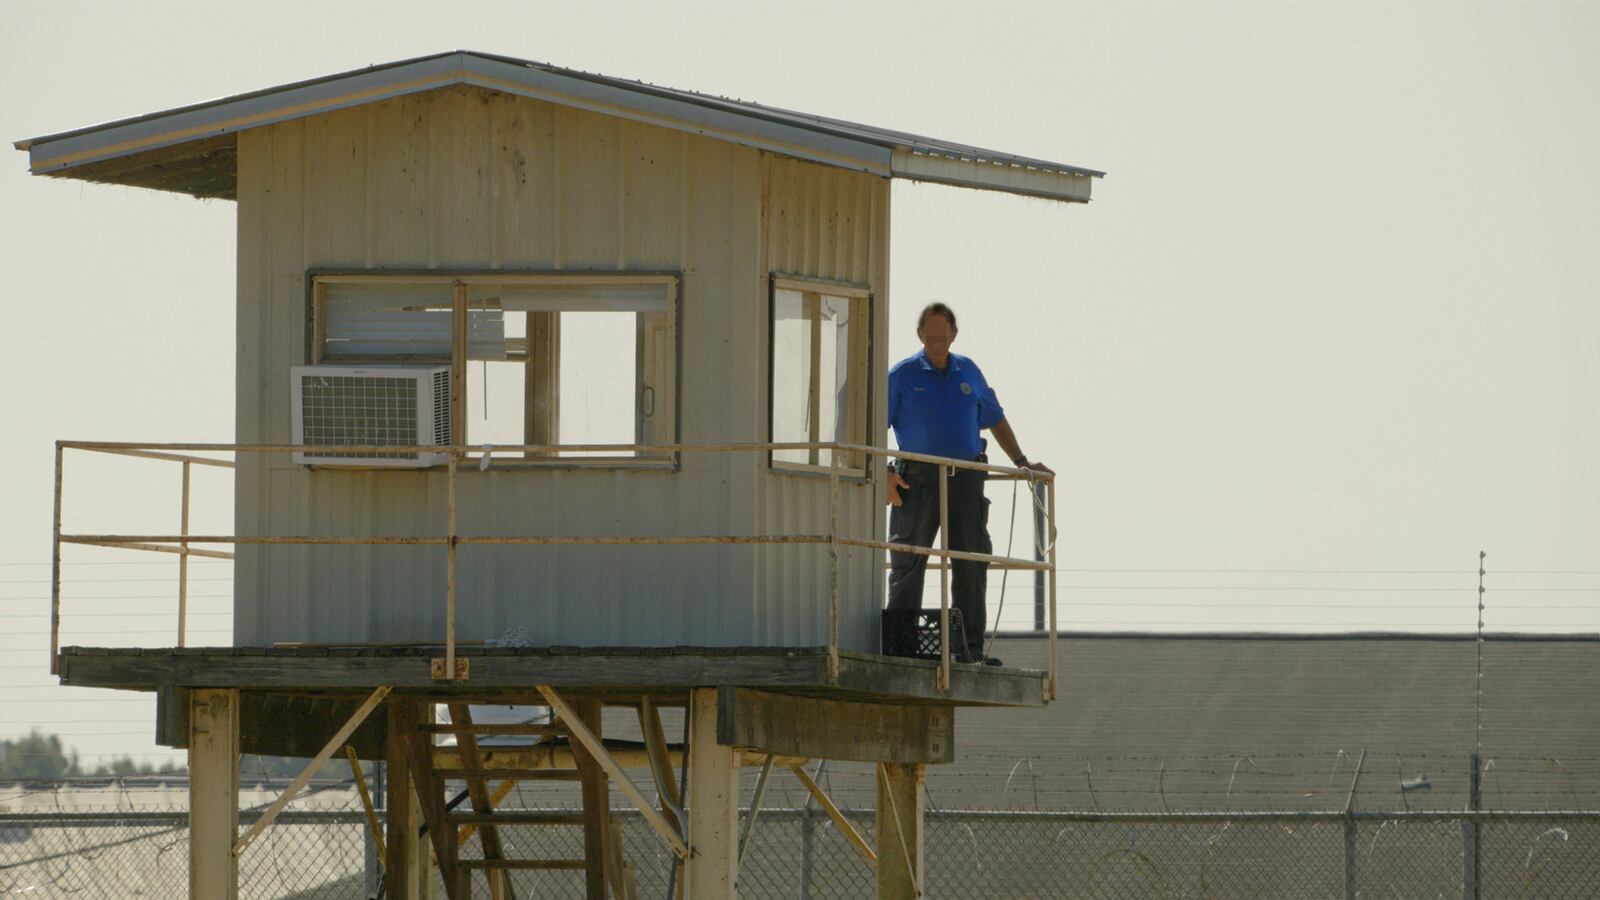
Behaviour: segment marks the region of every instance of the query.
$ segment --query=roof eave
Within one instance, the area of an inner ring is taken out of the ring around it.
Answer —
[[[30,172],[40,175],[68,175],[72,168],[312,115],[458,84],[475,86],[712,137],[835,166],[890,176],[890,150],[868,143],[764,121],[669,98],[631,92],[617,87],[461,51],[206,103],[54,135],[17,141],[15,146],[30,153]]]
[[[892,161],[893,176],[898,178],[1014,194],[1058,201],[1084,203],[1090,202],[1094,175],[1026,166],[1021,164],[970,159],[959,159],[905,150],[895,150]]]

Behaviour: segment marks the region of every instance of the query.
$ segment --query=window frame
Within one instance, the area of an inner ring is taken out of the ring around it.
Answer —
[[[427,363],[451,366],[451,429],[459,446],[466,443],[468,287],[481,284],[550,287],[658,285],[666,289],[665,333],[660,352],[666,398],[657,391],[651,397],[655,410],[667,409],[669,436],[651,440],[654,445],[680,443],[682,370],[680,355],[682,272],[655,270],[592,271],[556,270],[381,270],[313,269],[307,272],[305,359],[312,365],[414,365]],[[325,355],[327,332],[327,287],[335,285],[381,284],[442,285],[451,286],[451,352],[448,356],[416,355],[345,357]],[[494,467],[537,467],[679,469],[682,453],[675,452],[649,456],[494,455]],[[483,454],[468,448],[464,460],[479,460]],[[524,415],[532,403],[524,398]]]
[[[860,427],[860,435],[836,436],[836,443],[867,445],[873,422],[875,313],[875,296],[870,286],[774,271],[768,276],[766,355],[767,441],[775,443],[776,356],[775,352],[778,291],[800,292],[803,299],[809,294],[844,298],[850,305],[851,314],[863,327],[859,342],[851,341],[851,375],[860,375],[847,400],[860,406],[846,415],[847,427]],[[778,459],[774,450],[766,453],[769,470],[783,474],[813,477],[832,477],[833,467],[820,461],[820,451],[812,450],[806,463]],[[844,453],[836,472],[842,480],[865,483],[871,481],[872,461],[859,453]],[[821,316],[812,320],[812,357],[810,363],[810,386],[814,395],[819,395],[821,378],[819,333]],[[810,442],[819,443],[820,411],[820,406],[810,418]]]

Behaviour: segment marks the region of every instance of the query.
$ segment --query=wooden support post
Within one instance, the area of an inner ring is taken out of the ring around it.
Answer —
[[[733,748],[717,743],[718,691],[714,688],[696,688],[691,690],[689,709],[690,731],[688,746],[688,806],[690,855],[685,865],[686,895],[695,900],[730,900],[734,897],[737,873],[738,783]]]
[[[189,893],[191,900],[235,900],[238,896],[238,864],[232,848],[238,828],[238,766],[240,747],[239,693],[237,689],[194,689],[190,694],[189,763],[190,806],[189,819],[190,842]]]
[[[413,789],[406,743],[409,737],[406,729],[415,728],[414,703],[392,696],[387,702],[385,755],[386,767],[386,790],[387,838],[385,844],[385,869],[386,897],[390,900],[417,900],[417,880],[414,860],[420,855],[417,828],[420,815]]]
[[[583,810],[584,854],[586,865],[586,900],[607,900],[607,866],[609,835],[609,788],[607,774],[600,761],[590,754],[581,743],[573,747],[575,759],[580,776]],[[569,701],[575,716],[595,738],[603,741],[602,722],[602,704],[598,699],[577,698]]]
[[[924,795],[925,765],[883,763],[878,766],[876,829],[878,847],[876,871],[877,897],[881,900],[913,900],[922,896],[923,873]]]
[[[448,900],[470,900],[470,885],[466,879],[467,871],[459,866],[459,848],[454,827],[447,821],[442,781],[435,773],[431,763],[432,737],[420,729],[424,716],[424,708],[420,701],[409,701],[411,708],[403,717],[406,724],[403,740],[408,756],[408,764],[422,820],[428,827],[428,834]],[[416,865],[418,873],[419,897],[426,897],[431,888],[431,874],[420,859]],[[426,853],[419,848],[418,855],[426,859]]]

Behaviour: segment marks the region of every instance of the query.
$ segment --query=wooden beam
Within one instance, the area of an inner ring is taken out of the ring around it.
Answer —
[[[418,900],[417,860],[426,855],[420,846],[417,824],[421,816],[420,803],[414,791],[407,746],[410,737],[407,730],[416,726],[416,703],[392,696],[385,704],[386,740],[386,809],[387,839],[385,843],[385,879],[387,900]]]
[[[384,841],[381,825],[358,758],[352,746],[346,744],[345,753],[351,768],[353,780],[357,788],[380,861],[385,858]]]
[[[718,741],[724,744],[758,752],[800,757],[896,763],[953,763],[954,710],[947,707],[841,701],[774,693],[738,687],[719,687]]]
[[[719,710],[717,688],[696,688],[691,695],[690,715],[688,805],[688,833],[693,852],[685,861],[686,896],[695,900],[731,900],[735,897],[738,868],[738,783],[732,748],[722,745],[717,739]]]
[[[189,863],[189,895],[192,900],[235,900],[238,896],[238,863],[232,847],[238,828],[239,691],[231,689],[200,689],[190,692],[189,775],[190,806],[189,815],[190,858]]]
[[[965,705],[1042,706],[1045,672],[974,666],[953,666],[949,692],[933,689],[936,662],[841,650],[838,683],[828,685],[825,648],[710,648],[691,654],[672,647],[659,652],[650,647],[628,652],[547,650],[473,656],[470,684],[440,683],[430,679],[429,658],[395,652],[349,653],[335,649],[195,648],[165,654],[133,648],[65,648],[59,658],[61,682],[76,686],[153,690],[161,686],[226,687],[294,692],[367,691],[382,683],[398,688],[458,691],[462,697],[531,697],[528,685],[599,690],[609,695],[678,693],[694,685],[736,684],[773,691],[788,689],[846,699]]]
[[[492,821],[482,822],[478,832],[485,860],[491,861],[505,858],[498,828]],[[495,806],[483,777],[466,779],[466,787],[475,812],[482,814],[492,814]],[[476,769],[482,766],[475,735],[469,731],[457,735],[458,751],[465,768]],[[514,896],[509,878],[502,872],[490,872],[488,877],[492,900],[500,900],[504,897]],[[464,703],[452,703],[448,707],[452,724],[471,725],[470,706]]]
[[[607,900],[609,809],[609,790],[606,771],[594,754],[585,749],[589,745],[580,744],[573,749],[580,777],[583,815],[583,834],[585,866],[585,891],[587,900]],[[602,703],[590,697],[570,700],[571,709],[575,716],[568,726],[580,725],[601,743],[603,753],[603,736]]]
[[[276,817],[309,781],[314,774],[334,755],[371,711],[376,708],[390,691],[389,687],[378,687],[310,762],[302,770],[260,817],[233,846],[234,856],[241,854],[256,837],[272,824]]]
[[[571,729],[573,738],[601,765],[647,822],[672,848],[681,857],[689,856],[689,848],[680,835],[674,831],[663,816],[651,805],[604,748],[601,740],[590,731],[565,699],[548,685],[539,685],[538,689],[550,707]]]
[[[876,865],[877,855],[871,846],[825,792],[801,766],[795,766],[790,769],[796,777],[818,802],[839,830],[870,864]]]
[[[915,900],[923,895],[925,792],[925,765],[878,764],[876,826],[878,859],[876,869],[877,897],[881,900]]]
[[[470,887],[465,878],[466,870],[460,864],[455,829],[448,823],[443,796],[444,785],[432,768],[429,758],[432,738],[414,727],[406,728],[402,739],[408,754],[408,763],[423,819],[426,824],[448,900],[470,900]],[[407,701],[416,710],[405,717],[414,724],[422,724],[421,702]]]

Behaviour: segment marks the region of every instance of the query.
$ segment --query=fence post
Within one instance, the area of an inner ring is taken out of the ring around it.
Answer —
[[[1343,817],[1344,839],[1344,900],[1354,900],[1358,897],[1357,860],[1357,840],[1358,834],[1354,812],[1348,809]]]
[[[1482,819],[1469,817],[1462,820],[1463,856],[1463,900],[1480,900],[1482,894],[1481,831]],[[1469,813],[1476,813],[1482,810],[1481,783],[1481,758],[1475,751],[1470,757],[1471,766],[1468,809]]]
[[[800,889],[799,896],[800,900],[811,900],[811,886],[813,875],[814,831],[813,803],[814,798],[808,795],[807,801],[802,810],[801,817],[802,838],[801,857]]]

